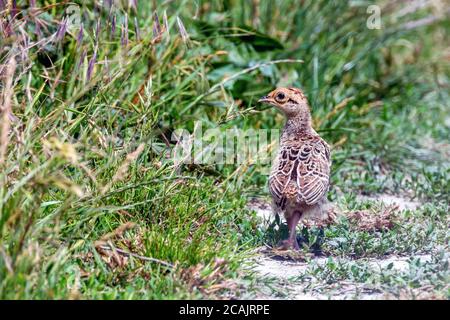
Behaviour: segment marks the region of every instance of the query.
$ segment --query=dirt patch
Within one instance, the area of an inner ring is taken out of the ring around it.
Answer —
[[[443,141],[438,141],[430,137],[425,137],[421,142],[423,149],[421,149],[425,155],[429,158],[436,158],[435,155],[438,155],[438,158],[448,159],[450,156],[450,143]],[[447,118],[445,122],[450,128],[450,118]]]
[[[259,254],[253,258],[253,270],[262,285],[266,282],[271,284],[267,286],[261,285],[256,291],[255,299],[280,299],[313,300],[334,299],[338,300],[357,299],[389,299],[389,294],[362,284],[349,281],[339,281],[332,284],[323,285],[307,277],[307,270],[313,264],[320,266],[326,264],[328,259],[327,257],[314,257],[306,261],[301,261],[283,260],[276,257],[268,257],[268,248],[261,248]],[[361,259],[360,261],[364,263],[375,272],[379,272],[386,269],[402,272],[407,271],[410,265],[409,261],[413,257],[390,256],[382,259]],[[419,259],[422,263],[431,261],[431,255],[415,255],[413,259]],[[350,261],[343,258],[333,257],[334,261],[339,262]],[[352,262],[357,262],[360,260],[352,260]]]
[[[260,250],[261,254],[256,256],[254,259],[255,266],[254,271],[261,275],[278,277],[286,279],[293,277],[297,277],[303,274],[310,264],[314,263],[318,265],[326,264],[328,257],[313,257],[308,260],[302,261],[296,261],[278,258],[277,256],[267,257],[267,248],[261,248]],[[401,272],[408,270],[409,265],[408,261],[412,258],[417,259],[422,263],[429,262],[432,258],[430,254],[422,254],[424,255],[406,256],[398,256],[394,255],[385,257],[381,259],[369,258],[371,259],[360,259],[363,261],[370,267],[374,269],[385,269],[389,267],[393,270]],[[333,257],[334,261],[349,261],[348,259]],[[358,262],[358,260],[351,260],[354,262]]]
[[[432,256],[429,254],[422,254],[424,255],[404,256],[391,256],[381,259],[368,259],[368,263],[371,268],[380,270],[389,268],[388,267],[392,264],[391,270],[399,271],[400,272],[404,272],[408,270],[409,266],[409,262],[408,262],[411,258],[418,259],[422,263],[429,262],[432,260]]]
[[[251,198],[247,205],[247,209],[255,211],[257,216],[260,220],[260,221],[264,223],[270,221],[274,218],[275,214],[274,214],[271,206],[268,200],[263,199],[259,198]]]
[[[360,230],[369,231],[378,231],[390,229],[393,227],[396,219],[396,213],[398,209],[398,205],[391,205],[382,210],[361,210],[353,211],[349,212],[346,216],[355,227]]]
[[[422,206],[420,202],[407,199],[407,198],[394,195],[386,194],[378,194],[380,195],[368,196],[361,195],[357,196],[357,201],[366,201],[381,202],[387,206],[397,206],[399,211],[408,210],[415,210]]]
[[[324,299],[384,299],[395,298],[386,293],[362,283],[358,283],[350,281],[339,281],[329,284],[314,280],[308,272],[311,265],[321,266],[327,263],[329,257],[305,256],[298,254],[281,253],[271,248],[260,248],[257,253],[250,261],[251,269],[257,279],[257,285],[254,293],[243,298],[260,299],[295,299],[299,300]],[[354,218],[359,221],[358,225],[369,230],[380,230],[392,227],[397,212],[404,210],[416,210],[422,203],[397,196],[385,194],[374,196],[360,196],[356,199],[363,201],[381,202],[383,210],[379,212],[354,212],[350,214],[350,219]],[[399,272],[407,272],[410,266],[410,258],[416,258],[423,262],[431,261],[431,255],[417,255],[412,257],[390,256],[379,259],[370,259],[352,260],[344,258],[333,257],[334,262],[362,262],[376,273],[387,269]],[[270,204],[264,199],[253,199],[248,203],[248,208],[255,211],[264,229],[274,218]]]

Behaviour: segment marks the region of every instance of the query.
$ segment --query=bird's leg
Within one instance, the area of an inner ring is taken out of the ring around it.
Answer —
[[[289,231],[289,235],[288,239],[282,242],[282,248],[285,249],[290,249],[292,248],[298,250],[299,246],[296,237],[296,227],[299,221],[301,216],[300,212],[295,211],[293,214],[286,219]]]

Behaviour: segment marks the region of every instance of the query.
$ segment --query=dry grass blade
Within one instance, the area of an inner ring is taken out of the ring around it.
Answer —
[[[7,147],[9,143],[10,120],[10,116],[12,113],[12,109],[11,104],[13,93],[13,88],[12,86],[14,73],[16,68],[16,61],[14,56],[9,59],[6,70],[5,80],[5,84],[4,89],[2,95],[2,106],[0,107],[1,121],[0,146],[0,165],[4,164]]]
[[[144,256],[131,252],[118,248],[112,244],[112,240],[120,237],[128,230],[130,230],[136,227],[136,223],[132,222],[126,222],[118,227],[113,231],[102,236],[100,240],[93,242],[96,249],[111,268],[120,267],[124,267],[128,261],[128,257],[133,257],[145,261],[157,263],[169,268],[173,268],[173,265],[167,262],[154,258]]]
[[[408,30],[412,30],[421,27],[426,26],[445,19],[445,16],[450,14],[450,9],[444,11],[442,16],[429,15],[429,16],[420,19],[407,22],[403,24],[400,28],[401,29]]]
[[[225,278],[224,274],[226,273],[227,269],[227,261],[221,258],[216,258],[211,267],[210,265],[211,271],[208,275],[203,274],[205,267],[206,266],[200,263],[185,269],[180,269],[180,277],[192,291],[195,289],[201,290],[200,291],[205,294],[210,295],[222,290],[230,290],[232,291],[236,289],[237,285],[234,281]]]
[[[111,182],[106,185],[102,190],[102,194],[104,194],[109,190],[111,186],[117,182],[122,180],[125,176],[128,171],[128,169],[132,162],[134,162],[139,156],[142,152],[144,148],[144,144],[142,142],[135,151],[127,155],[126,159],[118,169],[115,174],[111,180]]]
[[[347,216],[350,222],[354,223],[354,225],[358,230],[367,231],[379,231],[391,229],[394,225],[396,217],[395,213],[396,213],[398,209],[398,205],[392,205],[380,211],[360,210],[348,213]]]
[[[162,30],[161,25],[159,21],[159,15],[158,17],[156,10],[153,14],[153,26],[152,30],[153,36],[152,43],[156,43],[160,42],[162,34]]]
[[[169,33],[169,25],[166,11],[164,11],[163,18],[164,30],[168,35]]]
[[[126,251],[115,247],[110,244],[107,245],[102,245],[95,247],[98,249],[110,251],[117,253],[122,255],[129,256],[145,261],[156,263],[162,265],[171,269],[175,266],[169,263],[155,258],[143,256],[138,254]]]
[[[126,222],[111,232],[106,234],[102,236],[100,240],[95,243],[96,246],[103,245],[108,241],[114,238],[122,235],[123,233],[136,227],[136,223],[132,222]]]
[[[184,26],[184,25],[179,17],[177,17],[177,23],[179,30],[180,35],[182,38],[182,39],[185,44],[189,44],[189,36]]]
[[[13,274],[14,272],[12,265],[13,265],[11,258],[11,257],[8,256],[3,247],[4,246],[0,246],[0,251],[1,255],[3,258],[4,263],[6,268],[10,274]]]

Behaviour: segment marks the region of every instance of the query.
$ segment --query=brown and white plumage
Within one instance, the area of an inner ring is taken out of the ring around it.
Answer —
[[[314,205],[325,195],[329,185],[330,163],[329,152],[329,148],[323,140],[317,136],[305,136],[292,141],[285,141],[280,147],[279,155],[277,159],[277,165],[273,170],[269,179],[269,189],[277,206],[284,211],[284,205],[287,199],[294,199],[299,203],[303,203],[307,205]]]
[[[330,171],[331,163],[329,146],[317,133],[311,126],[311,117],[307,99],[299,89],[293,88],[278,88],[259,100],[274,106],[285,114],[287,119],[280,140],[280,147],[279,152],[274,162],[269,180],[269,190],[273,199],[273,207],[276,212],[284,215],[287,221],[290,232],[289,239],[284,242],[285,247],[291,247],[298,248],[296,237],[295,227],[300,220],[314,220],[319,221],[327,219],[327,201],[326,196],[329,186]]]

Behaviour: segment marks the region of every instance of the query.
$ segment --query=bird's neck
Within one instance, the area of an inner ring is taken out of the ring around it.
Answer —
[[[305,110],[294,116],[288,116],[283,131],[283,136],[295,135],[314,134],[315,130],[312,127],[312,122],[311,115],[309,110]]]

